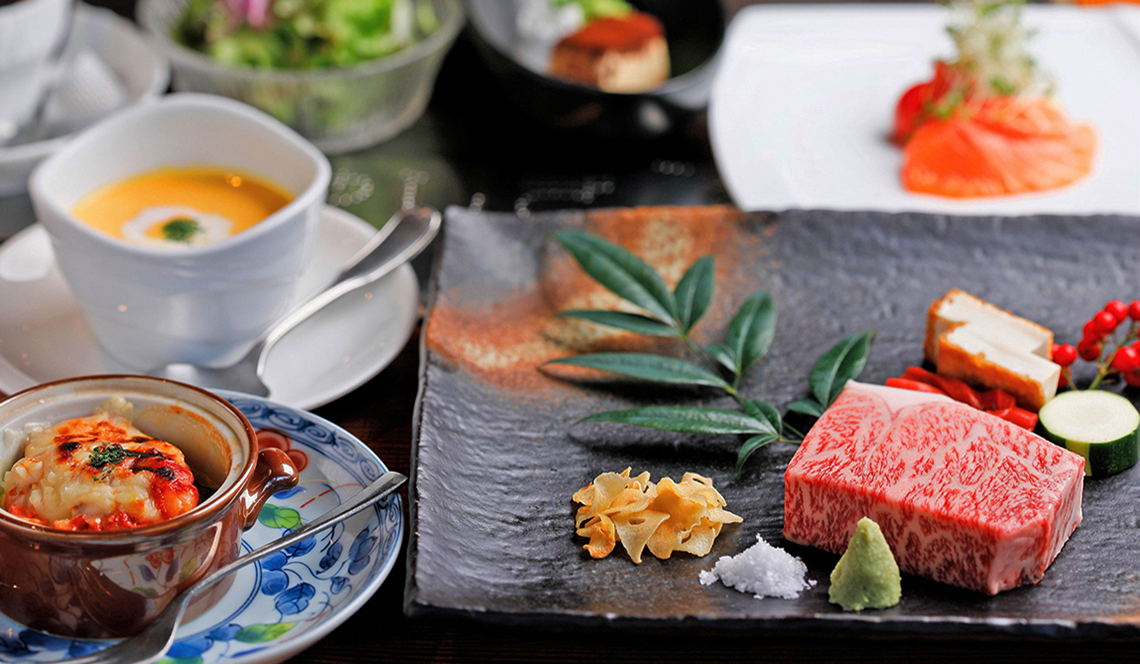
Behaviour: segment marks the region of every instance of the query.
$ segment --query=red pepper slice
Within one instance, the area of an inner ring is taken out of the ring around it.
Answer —
[[[945,395],[941,390],[925,383],[905,378],[890,378],[885,381],[886,386],[902,389]]]
[[[1016,406],[1016,401],[1013,396],[1000,389],[995,388],[979,394],[981,404],[983,409],[988,411],[997,410],[1007,410]]]
[[[945,395],[974,408],[985,411],[1030,431],[1035,429],[1038,418],[1036,414],[1017,407],[1015,397],[1000,389],[992,389],[980,394],[963,381],[955,378],[938,375],[915,365],[907,368],[901,377],[887,379],[886,386]]]
[[[988,413],[996,416],[1002,419],[1008,419],[1007,417],[1011,411],[1013,407],[1005,407],[1007,408],[985,409],[983,410]]]
[[[952,398],[958,401],[978,409],[982,409],[982,405],[978,395],[971,387],[964,382],[958,379],[944,376],[936,375],[937,382],[936,386]]]
[[[937,388],[943,393],[956,400],[981,410],[981,402],[977,392],[964,382],[959,379],[938,375],[916,366],[907,368],[902,377],[911,380],[928,384]]]
[[[887,387],[891,387],[917,391],[938,395],[945,395],[959,402],[994,415],[1019,427],[1032,431],[1037,425],[1037,414],[1017,407],[1017,400],[1005,390],[999,389],[986,390],[980,394],[961,380],[927,371],[920,366],[909,366],[900,378],[887,378]]]
[[[907,368],[902,377],[903,378],[923,383],[937,387],[938,377],[937,375],[918,366],[912,366]]]
[[[1038,421],[1038,414],[1017,407],[1013,407],[1004,418],[1014,424],[1030,431],[1034,430]]]

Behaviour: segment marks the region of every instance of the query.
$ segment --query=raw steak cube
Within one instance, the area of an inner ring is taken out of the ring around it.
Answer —
[[[1008,422],[942,396],[849,382],[842,394],[813,427],[786,469],[784,536],[791,541],[842,554],[858,520],[865,515],[880,525],[902,571],[990,594],[1039,581],[1081,519],[1084,459]]]

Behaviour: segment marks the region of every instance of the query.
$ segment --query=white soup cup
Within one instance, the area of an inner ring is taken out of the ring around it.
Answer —
[[[208,366],[224,366],[240,359],[252,346],[258,336],[286,311],[299,279],[309,262],[332,169],[323,154],[285,125],[256,109],[226,98],[199,94],[176,94],[114,116],[83,133],[37,168],[29,184],[36,216],[50,234],[58,264],[103,349],[117,360],[143,371],[173,362],[188,362]],[[76,218],[70,210],[88,194],[106,185],[155,169],[180,166],[215,166],[259,176],[287,190],[294,198],[289,204],[247,230],[208,246],[169,249],[133,245],[97,230]]]

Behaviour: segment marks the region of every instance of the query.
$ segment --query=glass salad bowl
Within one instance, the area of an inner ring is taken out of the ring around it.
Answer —
[[[226,65],[174,41],[171,29],[187,5],[187,0],[140,0],[137,18],[171,62],[174,89],[229,96],[261,109],[293,128],[327,154],[336,154],[363,148],[392,137],[415,122],[424,113],[441,62],[465,22],[464,12],[459,0],[431,0],[439,27],[427,36],[396,53],[343,68],[288,70]]]

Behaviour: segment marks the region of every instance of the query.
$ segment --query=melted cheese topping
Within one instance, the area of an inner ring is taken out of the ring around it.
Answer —
[[[124,399],[110,399],[91,416],[69,420],[31,433],[25,446],[24,455],[3,478],[3,508],[24,520],[65,530],[117,530],[135,528],[165,521],[193,509],[198,503],[198,492],[181,450],[166,442],[153,439],[135,428],[122,413]]]

